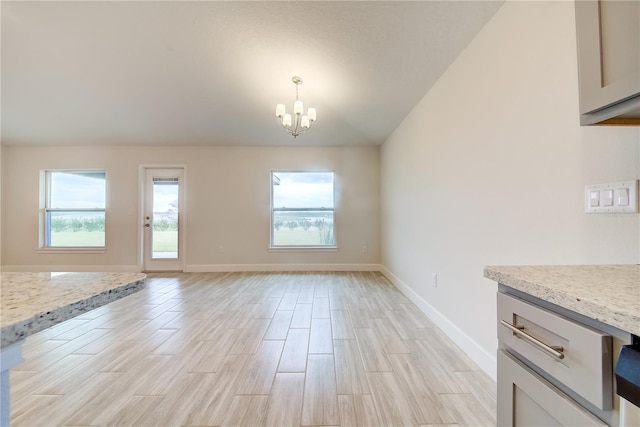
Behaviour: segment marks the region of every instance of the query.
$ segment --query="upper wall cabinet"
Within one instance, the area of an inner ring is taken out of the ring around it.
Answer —
[[[580,100],[580,125],[605,124],[617,124],[640,125],[640,0],[575,0]]]

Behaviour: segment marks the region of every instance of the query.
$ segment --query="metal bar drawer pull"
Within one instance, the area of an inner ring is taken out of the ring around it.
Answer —
[[[510,330],[517,336],[524,339],[549,354],[559,359],[563,359],[565,356],[563,353],[563,346],[550,346],[546,344],[534,337],[524,332],[524,326],[517,325],[513,325],[501,319],[500,323],[504,326]]]

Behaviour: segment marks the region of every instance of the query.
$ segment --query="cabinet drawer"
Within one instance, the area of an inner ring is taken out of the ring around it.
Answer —
[[[498,426],[511,426],[515,427],[534,426],[555,426],[606,427],[606,424],[589,413],[552,385],[529,369],[521,363],[503,351],[498,351],[498,395],[497,422]]]
[[[498,337],[502,344],[508,347],[600,409],[605,410],[611,409],[613,400],[612,371],[612,347],[611,336],[577,323],[557,314],[529,303],[518,298],[498,293]],[[559,347],[556,354],[544,347]]]

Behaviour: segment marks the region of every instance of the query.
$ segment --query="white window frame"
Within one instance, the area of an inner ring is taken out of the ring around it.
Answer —
[[[336,211],[336,174],[334,170],[320,169],[307,169],[301,170],[280,169],[271,171],[269,176],[270,194],[270,241],[269,250],[337,250]],[[318,207],[296,208],[281,208],[274,207],[274,177],[279,173],[329,173],[333,174],[333,208]],[[317,211],[332,212],[333,216],[333,244],[329,245],[274,245],[274,212],[279,211],[306,211]]]
[[[47,169],[41,171],[40,180],[41,195],[40,200],[40,231],[39,236],[40,244],[37,252],[44,253],[104,253],[106,249],[106,243],[107,239],[106,230],[108,190],[107,181],[107,173],[105,169]],[[54,208],[50,207],[51,201],[51,186],[50,181],[52,173],[104,173],[105,177],[105,208]],[[53,212],[103,212],[105,220],[105,246],[50,246],[51,231],[50,214]]]

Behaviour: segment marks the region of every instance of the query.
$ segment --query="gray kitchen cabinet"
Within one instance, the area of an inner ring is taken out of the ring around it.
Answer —
[[[555,379],[598,408],[604,410],[611,409],[613,402],[612,341],[609,335],[593,329],[510,295],[499,293],[497,297],[498,317],[498,338],[503,346],[520,355]],[[559,346],[563,349],[555,356],[546,352],[549,344]],[[537,342],[533,344],[524,338],[534,337]],[[517,333],[511,331],[516,327]]]
[[[511,293],[516,292],[502,286],[497,296],[497,322],[499,343],[497,373],[497,415],[498,425],[515,427],[532,426],[598,426],[617,425],[613,400],[612,335],[570,318]]]
[[[498,426],[526,427],[531,426],[578,426],[582,427],[593,426],[603,427],[607,425],[582,408],[556,388],[504,350],[498,350],[498,395],[497,422]]]
[[[576,0],[575,5],[579,79],[580,107],[580,125],[604,124],[615,125],[640,125],[640,0]]]

